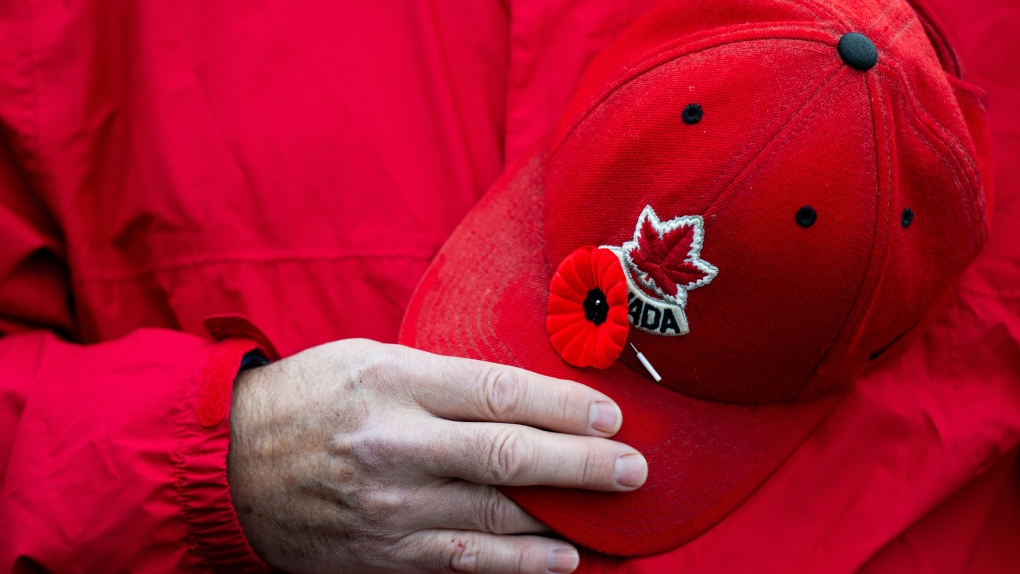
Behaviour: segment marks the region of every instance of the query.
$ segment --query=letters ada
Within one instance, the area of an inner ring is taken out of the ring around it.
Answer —
[[[675,336],[685,334],[672,309],[668,306],[658,306],[637,297],[632,292],[628,294],[629,320],[632,325],[644,331],[657,334]]]

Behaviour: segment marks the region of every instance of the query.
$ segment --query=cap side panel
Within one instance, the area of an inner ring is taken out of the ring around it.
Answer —
[[[826,369],[859,374],[889,362],[922,336],[927,325],[935,318],[947,296],[981,248],[987,235],[983,198],[973,158],[968,156],[959,134],[963,120],[952,130],[939,124],[919,107],[919,101],[896,68],[891,67],[869,78],[876,114],[883,118],[878,140],[887,152],[888,178],[881,193],[888,198],[889,210],[883,226],[887,240],[881,251],[882,262],[876,266],[856,318],[856,331],[847,337]],[[818,380],[803,390],[808,394],[822,385]]]
[[[977,167],[980,173],[981,189],[985,207],[985,218],[990,228],[992,224],[992,216],[994,212],[994,175],[991,131],[988,120],[987,97],[983,90],[955,77],[946,75],[952,87],[974,146]]]
[[[911,11],[903,11],[899,17],[898,25],[883,42],[883,55],[876,70],[887,82],[896,84],[896,90],[903,92],[912,114],[938,132],[947,145],[956,148],[955,153],[962,163],[960,172],[969,177],[975,190],[980,188],[975,161],[977,154],[953,90],[953,78],[944,71],[937,56],[938,47],[933,45],[923,25],[923,16]]]
[[[689,320],[702,328],[687,344],[694,347],[708,346],[710,355],[732,344],[732,355],[726,363],[736,368],[753,365],[754,380],[741,380],[737,373],[712,373],[699,361],[705,388],[698,396],[732,385],[732,394],[747,401],[750,389],[760,386],[760,400],[793,399],[803,384],[811,378],[846,328],[855,302],[859,298],[875,247],[879,214],[873,128],[862,76],[845,68],[820,97],[747,167],[747,171],[704,213],[713,223],[709,230],[717,240],[705,255],[714,258],[731,271],[716,283],[716,290],[691,299]],[[717,309],[728,304],[739,316],[743,332],[723,332],[716,325],[720,320]],[[819,219],[807,229],[799,229],[790,219],[800,206],[811,206]],[[770,246],[758,246],[741,239],[740,229],[754,229]],[[777,313],[766,321],[759,321],[756,306],[774,307]],[[708,364],[723,364],[723,357],[717,357]],[[802,309],[811,311],[802,315],[791,312]],[[719,253],[722,245],[731,253]],[[765,296],[753,304],[759,293]]]
[[[886,253],[891,214],[893,175],[897,167],[888,106],[880,86],[873,75],[866,75],[864,79],[870,103],[869,107],[872,136],[874,143],[874,156],[876,179],[876,211],[871,255],[867,264],[867,271],[852,308],[838,338],[825,358],[816,368],[815,376],[805,381],[798,392],[798,396],[811,396],[836,386],[849,384],[855,374],[865,367],[860,361],[853,362],[848,359],[849,350],[859,337],[871,307],[872,298],[882,280],[884,266],[888,259]]]
[[[815,42],[750,40],[717,46],[666,63],[638,77],[589,112],[557,153],[549,156],[547,181],[552,195],[546,199],[546,214],[554,210],[563,215],[551,218],[547,228],[569,235],[584,217],[584,228],[596,228],[591,244],[620,244],[630,238],[635,220],[648,202],[635,201],[631,193],[614,193],[618,188],[637,189],[647,197],[682,193],[688,214],[702,213],[791,122],[815,99],[842,68],[831,56],[831,47]],[[749,77],[731,77],[723,81],[719,76],[748,53],[770,52]],[[702,104],[706,117],[695,126],[684,126],[680,109],[694,99]],[[548,263],[552,266],[580,244],[573,240],[564,244],[553,241],[547,245]],[[643,167],[664,159],[674,167],[651,172]],[[558,194],[585,196],[559,205]],[[800,65],[791,69],[789,60],[798,60]],[[560,162],[559,155],[570,157]]]
[[[981,190],[982,182],[978,165],[978,155],[962,111],[959,107],[955,92],[945,76],[936,72],[936,77],[922,83],[909,76],[902,66],[893,63],[882,67],[883,77],[887,82],[903,92],[903,97],[899,99],[903,113],[912,118],[915,132],[919,129],[926,132],[924,139],[947,151],[953,168],[953,176],[969,199],[962,207],[971,211],[971,216],[979,220],[983,219],[984,199]]]
[[[980,192],[959,155],[959,148],[933,129],[925,117],[917,115],[910,94],[897,90],[894,83],[885,87],[894,110],[892,114],[899,168],[895,173],[889,260],[883,281],[887,284],[875,295],[870,323],[859,344],[859,353],[870,353],[869,358],[878,350],[885,349],[883,354],[895,356],[909,345],[911,337],[905,337],[890,350],[883,346],[922,320],[955,285],[983,245],[987,232]],[[909,224],[897,215],[907,209],[914,214]]]

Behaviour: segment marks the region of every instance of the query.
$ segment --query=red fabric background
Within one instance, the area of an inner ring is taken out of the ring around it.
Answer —
[[[285,355],[330,339],[360,335],[392,341],[411,290],[436,249],[502,169],[548,131],[567,105],[586,63],[653,2],[649,0],[462,2],[137,2],[22,0],[0,4],[0,333],[0,533],[0,569],[21,571],[207,571],[218,566],[261,568],[238,530],[224,479],[229,423],[203,428],[194,407],[204,368],[218,348],[203,340],[202,319],[235,311],[251,316]],[[873,375],[747,503],[691,545],[658,557],[625,562],[588,555],[582,572],[734,571],[989,571],[1017,561],[1016,448],[1020,426],[1020,270],[1020,65],[1020,11],[1011,0],[937,1],[934,6],[959,46],[966,77],[988,89],[996,150],[998,199],[995,226],[984,252],[934,331],[902,360]]]

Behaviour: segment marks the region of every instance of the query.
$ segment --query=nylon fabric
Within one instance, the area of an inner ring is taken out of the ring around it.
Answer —
[[[255,344],[287,355],[330,340],[359,336],[393,342],[410,291],[439,246],[502,167],[509,16],[499,3],[279,3],[162,1],[112,4],[101,0],[0,2],[0,375],[0,469],[5,469],[0,505],[0,570],[70,572],[267,571],[244,539],[231,502],[226,475],[231,384],[244,348]],[[245,328],[235,316],[245,315],[262,330]]]
[[[0,569],[8,571],[211,571],[221,564],[230,571],[261,568],[232,518],[224,465],[229,419],[207,430],[190,407],[208,357],[202,322],[209,315],[240,312],[252,318],[284,356],[337,337],[364,336],[392,342],[411,291],[439,246],[505,166],[526,155],[565,111],[591,59],[653,6],[655,0],[459,2],[252,2],[16,0],[0,4],[0,435]],[[904,357],[872,374],[739,509],[684,547],[652,557],[624,560],[583,552],[580,573],[617,573],[782,571],[805,572],[1002,572],[1019,563],[1015,452],[1020,439],[1020,321],[1020,138],[1019,13],[1013,0],[929,0],[957,49],[964,79],[987,90],[996,177],[993,227],[984,250],[928,333]],[[177,464],[174,433],[184,428],[191,464]],[[776,9],[793,15],[826,3],[776,1]],[[702,15],[692,12],[661,24],[675,30]],[[740,23],[741,13],[703,13]],[[957,57],[943,47],[938,54],[948,67]]]

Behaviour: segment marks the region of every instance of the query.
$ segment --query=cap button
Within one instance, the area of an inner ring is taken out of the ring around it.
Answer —
[[[842,36],[837,45],[838,52],[843,61],[848,65],[858,70],[867,70],[875,66],[878,59],[878,55],[876,47],[869,38],[862,34],[854,32],[850,32]]]

